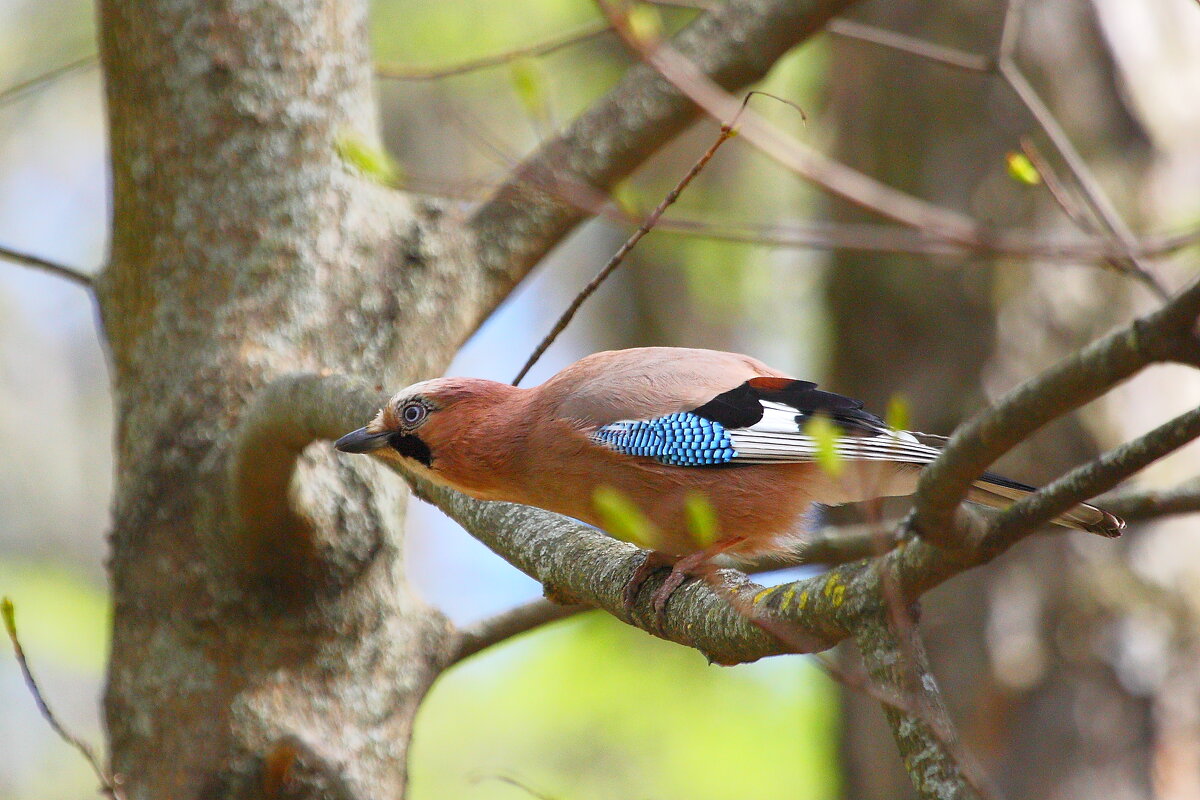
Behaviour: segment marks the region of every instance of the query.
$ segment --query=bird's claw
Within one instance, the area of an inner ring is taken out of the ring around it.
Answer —
[[[652,605],[654,612],[654,618],[657,629],[661,631],[665,628],[666,606],[670,598],[689,576],[685,571],[676,568],[672,570],[663,583],[652,595]]]
[[[627,613],[631,614],[636,604],[637,596],[642,586],[651,575],[665,568],[673,566],[675,559],[658,551],[649,551],[641,563],[637,567],[624,588],[622,600]],[[660,589],[654,593],[654,598],[658,597]]]

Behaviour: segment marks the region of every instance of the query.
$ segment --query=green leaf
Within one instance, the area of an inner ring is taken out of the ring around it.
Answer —
[[[660,41],[663,37],[663,23],[657,8],[648,4],[638,4],[631,8],[627,16],[627,21],[629,29],[634,38],[643,43],[652,44]]]
[[[14,605],[9,597],[5,596],[0,603],[0,615],[3,619],[4,626],[9,636],[15,639],[17,634],[16,630]]]
[[[520,57],[510,62],[510,75],[515,93],[528,114],[537,121],[544,122],[549,118],[547,79],[541,63],[536,59],[529,57]]]
[[[342,161],[368,179],[387,187],[397,188],[403,184],[403,170],[390,154],[372,144],[356,132],[344,129],[335,140],[335,149]]]
[[[637,193],[630,181],[627,179],[617,182],[610,191],[610,196],[622,213],[631,218],[639,218],[643,216]]]
[[[1042,180],[1040,173],[1030,159],[1024,154],[1010,151],[1006,156],[1006,163],[1009,176],[1014,180],[1025,185],[1034,186],[1041,184]]]
[[[905,396],[901,394],[894,394],[889,400],[885,414],[885,422],[892,430],[903,431],[908,430],[911,424],[910,404]]]
[[[702,548],[706,548],[715,543],[718,537],[718,523],[716,513],[708,498],[702,493],[698,491],[690,491],[685,498],[685,511],[689,532],[694,542]]]
[[[593,492],[593,504],[601,518],[603,528],[613,537],[650,549],[655,549],[658,538],[658,532],[654,525],[642,512],[632,500],[615,488],[608,486],[600,486]]]
[[[822,470],[832,477],[836,478],[840,476],[844,470],[844,463],[837,450],[837,442],[839,438],[839,431],[836,425],[825,415],[819,414],[812,417],[805,427],[805,434],[813,438],[817,446],[816,459]]]

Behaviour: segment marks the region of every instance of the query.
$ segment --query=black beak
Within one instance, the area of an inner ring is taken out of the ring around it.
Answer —
[[[377,449],[386,446],[391,432],[387,431],[377,433],[368,431],[367,427],[363,427],[347,434],[338,439],[333,446],[340,451],[350,453],[366,453]]]

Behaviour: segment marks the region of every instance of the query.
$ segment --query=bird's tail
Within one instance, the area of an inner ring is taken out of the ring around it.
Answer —
[[[1003,509],[1008,507],[1018,500],[1036,491],[1034,488],[991,473],[986,473],[975,482],[968,494],[968,500],[991,507]],[[1052,520],[1055,524],[1112,538],[1119,537],[1125,526],[1124,520],[1093,505],[1081,503]]]

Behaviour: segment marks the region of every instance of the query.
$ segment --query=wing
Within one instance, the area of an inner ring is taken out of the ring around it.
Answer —
[[[815,462],[821,444],[804,432],[812,417],[825,414],[841,432],[833,447],[837,456],[849,460],[900,462],[924,465],[935,459],[939,451],[922,443],[910,433],[892,430],[878,417],[864,410],[860,401],[817,389],[814,383],[784,378],[758,377],[720,394],[695,409],[644,420],[622,420],[599,428],[592,433],[594,441],[625,454],[652,458],[664,464],[680,466],[704,466]]]

